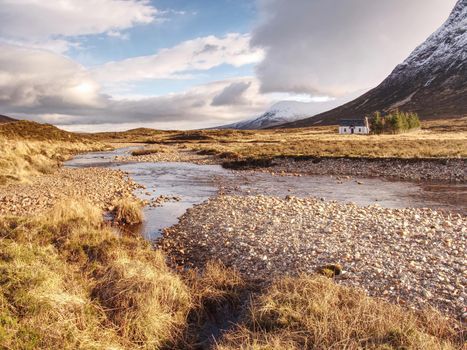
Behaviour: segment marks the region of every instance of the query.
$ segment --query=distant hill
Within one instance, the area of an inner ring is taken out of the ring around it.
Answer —
[[[397,108],[404,111],[417,112],[422,119],[432,119],[467,116],[467,0],[459,0],[445,23],[422,44],[414,50],[404,62],[396,67],[393,71],[380,85],[354,100],[334,109],[305,119],[282,125],[280,127],[303,127],[317,124],[332,124],[337,123],[339,119],[366,115],[378,111],[386,112]]]
[[[0,123],[7,123],[17,121],[16,119],[3,115],[0,115]]]
[[[0,124],[0,135],[6,138],[15,139],[40,140],[41,141],[80,141],[89,140],[90,138],[84,135],[80,135],[62,130],[50,124],[42,124],[30,121],[21,120],[19,121],[14,121]]]

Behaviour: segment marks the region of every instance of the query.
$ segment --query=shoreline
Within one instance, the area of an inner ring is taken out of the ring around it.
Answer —
[[[319,175],[352,176],[375,177],[381,177],[389,179],[416,180],[429,180],[462,183],[467,182],[467,159],[459,159],[455,158],[447,159],[426,159],[384,158],[320,157],[283,157],[279,158],[254,160],[226,161],[222,165],[228,169],[243,170],[256,170],[277,173]]]
[[[51,174],[36,176],[31,183],[12,183],[0,187],[0,215],[35,215],[51,208],[58,202],[76,198],[86,199],[103,210],[110,210],[115,200],[128,196],[133,196],[133,191],[141,187],[129,178],[128,174],[120,170],[93,167],[87,168],[66,168],[62,166]]]

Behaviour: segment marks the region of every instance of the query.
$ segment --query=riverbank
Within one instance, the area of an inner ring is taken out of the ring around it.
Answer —
[[[368,296],[358,290],[337,285],[331,279],[310,275],[278,279],[268,288],[250,285],[235,270],[210,262],[200,270],[174,271],[167,266],[164,254],[139,237],[122,233],[117,235],[102,219],[102,212],[85,200],[60,203],[45,214],[32,217],[9,217],[0,219],[0,302],[0,348],[11,349],[211,349],[219,350],[260,347],[267,349],[302,349],[311,342],[320,348],[374,348],[461,349],[463,341],[461,324],[434,312],[416,313]]]
[[[77,169],[61,168],[50,174],[36,176],[31,183],[13,183],[0,187],[0,215],[37,215],[51,208],[58,202],[77,198],[86,200],[104,211],[112,208],[113,202],[121,198],[133,196],[133,191],[141,186],[132,181],[124,171],[102,168],[83,168]]]
[[[310,158],[291,157],[289,158],[279,158],[267,160],[258,160],[254,159],[241,161],[225,161],[222,166],[239,170],[244,169],[249,169],[269,172],[274,173],[321,175],[351,176],[372,177],[382,177],[390,179],[417,180],[428,180],[454,182],[458,182],[463,183],[467,182],[467,159],[400,159],[394,158],[380,159],[358,158]]]
[[[344,272],[335,279],[340,283],[364,289],[371,295],[411,307],[422,308],[430,305],[454,317],[466,317],[465,302],[466,298],[465,253],[467,246],[466,233],[467,221],[465,216],[439,212],[427,209],[386,209],[376,206],[364,207],[336,202],[327,202],[312,198],[302,199],[291,197],[284,199],[262,196],[239,197],[233,196],[222,196],[210,200],[187,211],[178,224],[167,230],[160,244],[174,260],[174,264],[180,264],[198,267],[213,259],[235,268],[248,279],[266,281],[278,276],[295,275],[300,272],[313,273],[322,266],[330,264],[341,264]]]

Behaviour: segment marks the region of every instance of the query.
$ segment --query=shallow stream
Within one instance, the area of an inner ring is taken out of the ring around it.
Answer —
[[[427,207],[465,213],[467,212],[467,184],[395,181],[378,178],[353,178],[305,175],[300,177],[292,176],[280,176],[267,173],[248,171],[234,171],[223,168],[219,165],[200,165],[189,163],[180,163],[162,162],[154,163],[114,162],[115,157],[125,155],[134,148],[123,148],[107,152],[97,152],[80,155],[64,164],[69,167],[109,167],[125,171],[136,182],[146,187],[135,194],[142,199],[151,201],[160,196],[178,197],[178,201],[170,200],[157,207],[144,207],[145,221],[139,229],[144,236],[151,240],[159,237],[163,229],[177,223],[179,218],[190,207],[220,193],[230,193],[239,195],[262,194],[282,197],[289,195],[300,197],[314,196],[328,200],[335,200],[355,203],[362,206],[374,204],[390,208]]]

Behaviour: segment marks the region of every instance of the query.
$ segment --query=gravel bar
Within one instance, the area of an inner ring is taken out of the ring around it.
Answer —
[[[140,187],[140,186],[128,178],[127,174],[120,170],[116,170],[103,168],[83,168],[75,169],[61,168],[54,173],[35,177],[31,184],[19,183],[11,184],[0,187],[0,215],[27,215],[39,213],[51,207],[59,200],[73,198],[83,198],[88,200],[103,209],[109,209],[113,200],[126,196],[132,195],[133,190]]]
[[[274,172],[296,173],[318,175],[341,175],[371,177],[381,177],[402,179],[409,180],[431,180],[457,182],[467,182],[467,159],[434,159],[430,160],[408,159],[384,159],[320,158],[309,160],[297,160],[286,158],[284,159],[275,159],[272,167],[266,169],[267,171]]]
[[[266,282],[277,275],[316,271],[321,265],[338,263],[343,266],[343,273],[335,278],[339,283],[362,288],[372,295],[414,308],[419,308],[430,305],[451,316],[465,318],[467,270],[466,241],[467,219],[465,215],[442,212],[429,209],[388,209],[377,206],[362,207],[352,204],[309,198],[302,199],[288,196],[284,199],[270,196],[219,196],[189,209],[176,225],[166,230],[158,245],[168,252],[174,264],[202,267],[205,262],[211,259],[220,260],[228,266],[235,267],[247,278]]]

